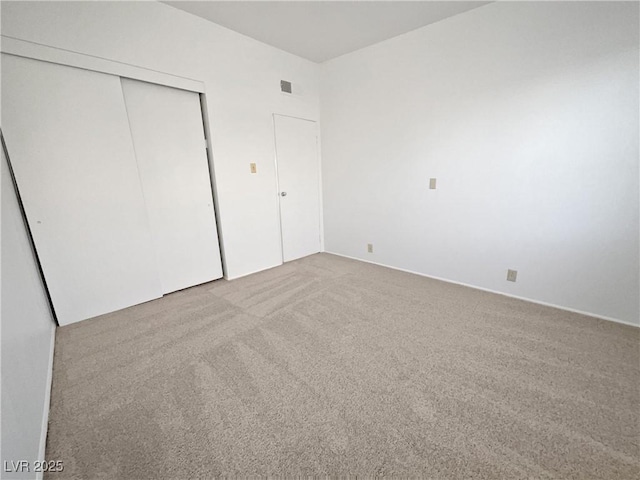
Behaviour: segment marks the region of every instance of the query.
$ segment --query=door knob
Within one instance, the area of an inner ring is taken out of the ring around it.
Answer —
[[[281,196],[283,197],[287,196],[287,192],[281,192]]]

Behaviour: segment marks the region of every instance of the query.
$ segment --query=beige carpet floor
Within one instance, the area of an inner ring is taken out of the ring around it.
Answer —
[[[639,445],[639,329],[325,254],[319,254],[231,282],[217,281],[169,295],[161,299],[57,330],[47,459],[64,461],[64,470],[47,478],[193,479],[220,476],[273,476],[312,475],[405,476],[443,479],[482,478],[571,478],[634,479],[640,474]]]

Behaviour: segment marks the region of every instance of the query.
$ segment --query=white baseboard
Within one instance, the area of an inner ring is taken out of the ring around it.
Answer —
[[[579,314],[634,327],[640,328],[640,325],[622,320],[593,313],[579,310],[546,302],[510,294],[469,284],[418,272],[389,265],[359,258],[333,252],[326,251],[326,253],[346,258],[387,268],[441,281],[449,283],[463,286],[520,300],[561,310]]]
[[[50,404],[53,373],[53,366],[55,342],[56,326],[54,325],[51,337],[49,357],[48,372],[47,376],[45,397],[43,406],[42,425],[39,449],[39,453],[38,460],[46,460],[46,444],[48,429],[48,423]],[[36,475],[36,480],[41,480],[43,477],[43,473],[41,472]]]

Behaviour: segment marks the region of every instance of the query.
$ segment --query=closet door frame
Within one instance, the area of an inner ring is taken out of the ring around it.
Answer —
[[[8,37],[2,36],[2,41],[0,45],[0,51],[7,54],[98,72],[186,90],[204,94],[205,90],[204,82],[198,80],[144,68],[107,59],[69,51]]]
[[[61,49],[3,36],[0,45],[0,52],[11,55],[106,74],[189,91],[199,94],[200,102],[200,109],[205,137],[207,162],[213,200],[213,212],[218,238],[223,277],[227,279],[227,270],[223,238],[219,219],[220,219],[217,183],[215,177],[214,160],[212,151],[211,132],[204,81],[149,69],[107,59]]]

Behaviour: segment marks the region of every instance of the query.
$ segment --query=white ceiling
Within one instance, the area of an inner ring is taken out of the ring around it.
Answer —
[[[315,62],[322,62],[379,42],[457,14],[482,6],[491,2],[465,1],[165,1],[169,5],[201,17],[275,47]]]

